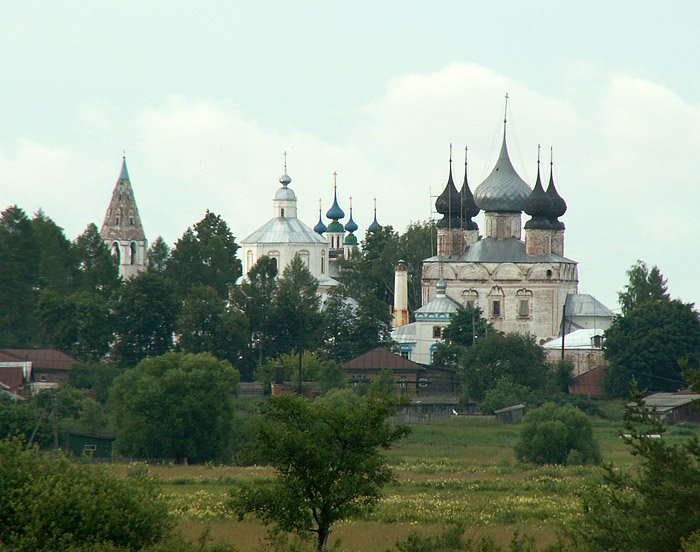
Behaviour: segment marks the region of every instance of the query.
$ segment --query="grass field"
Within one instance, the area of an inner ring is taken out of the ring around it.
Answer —
[[[541,544],[553,542],[562,526],[579,516],[580,495],[586,487],[600,482],[604,470],[591,466],[540,467],[518,464],[512,450],[518,436],[519,427],[485,419],[457,417],[445,420],[414,423],[410,435],[386,454],[397,475],[397,481],[385,488],[384,496],[375,511],[362,519],[343,522],[332,529],[331,542],[340,540],[341,548],[349,550],[382,551],[394,549],[393,544],[414,531],[433,534],[451,522],[463,522],[475,538],[487,533],[502,543],[509,541],[514,531],[531,535]],[[161,481],[163,492],[169,499],[181,532],[188,539],[196,540],[203,531],[209,531],[212,542],[229,542],[241,551],[260,550],[267,535],[267,529],[253,518],[240,521],[226,508],[227,493],[234,482],[271,477],[275,473],[268,468],[215,466],[157,466],[150,469]],[[617,435],[622,421],[595,419],[594,430],[605,461],[622,468],[633,468],[635,460]],[[699,428],[677,427],[669,431],[670,439],[681,438],[692,432],[700,433]],[[127,470],[125,466],[114,466],[118,470]]]

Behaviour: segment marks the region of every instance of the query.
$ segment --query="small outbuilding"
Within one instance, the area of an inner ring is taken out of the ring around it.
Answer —
[[[515,423],[521,421],[525,414],[525,410],[526,408],[524,404],[518,404],[493,411],[497,419],[505,423]]]
[[[115,439],[111,437],[99,436],[77,433],[69,433],[68,446],[68,450],[77,458],[81,458],[88,455],[92,458],[97,459],[111,459],[113,454],[113,443]]]
[[[685,422],[700,423],[700,394],[691,392],[690,390],[684,390],[674,393],[662,392],[649,395],[643,398],[643,402],[645,406],[652,408],[661,421],[668,424],[673,424],[681,422]]]

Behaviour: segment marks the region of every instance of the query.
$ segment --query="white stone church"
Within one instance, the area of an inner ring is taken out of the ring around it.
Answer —
[[[405,304],[395,304],[394,337],[403,356],[416,362],[430,364],[443,330],[459,307],[477,307],[496,329],[505,332],[530,333],[541,344],[562,333],[581,328],[608,328],[613,313],[590,295],[579,295],[577,262],[566,257],[564,245],[565,225],[558,219],[567,211],[567,205],[556,190],[551,163],[549,181],[546,191],[542,185],[539,163],[535,185],[533,189],[517,174],[508,154],[505,119],[500,154],[492,171],[472,194],[468,184],[466,159],[464,181],[460,192],[454,184],[451,158],[447,184],[435,203],[436,211],[443,216],[438,222],[437,255],[423,261],[422,272],[423,306],[415,311],[415,322],[406,325]],[[484,234],[472,219],[482,211],[484,215]],[[524,237],[522,219],[523,213],[531,217],[524,225]],[[402,279],[398,268],[397,285]]]

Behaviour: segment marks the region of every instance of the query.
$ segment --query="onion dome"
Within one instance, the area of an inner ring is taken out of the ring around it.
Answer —
[[[349,220],[345,226],[345,230],[352,233],[353,232],[357,230],[358,230],[358,226],[353,219],[352,214],[352,199],[350,196],[350,209]]]
[[[480,210],[475,201],[468,183],[467,170],[467,149],[465,146],[465,169],[463,185],[459,193],[460,195],[460,199],[462,223],[462,228],[466,230],[478,230],[478,224],[470,219],[478,214]]]
[[[330,219],[336,222],[340,219],[344,218],[345,214],[338,204],[337,197],[337,185],[336,181],[337,173],[334,172],[334,199],[331,208],[327,211],[326,216]]]
[[[373,222],[369,225],[368,230],[369,232],[373,233],[381,229],[381,225],[378,223],[377,218],[376,197],[374,200],[374,218]]]
[[[565,224],[557,219],[561,216],[567,211],[567,206],[565,201],[558,193],[555,187],[553,176],[553,162],[550,162],[550,177],[548,186],[546,193],[551,203],[551,208],[550,221],[554,229],[562,230],[565,229]]]
[[[523,212],[524,204],[531,192],[530,187],[516,172],[509,157],[506,140],[505,121],[504,128],[503,140],[499,157],[491,173],[477,188],[474,194],[475,202],[480,209],[491,212]]]
[[[449,175],[447,183],[443,191],[436,200],[435,205],[436,211],[442,215],[442,219],[438,221],[437,226],[440,228],[460,228],[460,213],[461,209],[460,204],[461,200],[460,195],[455,186],[452,173],[452,161],[450,153]]]
[[[539,154],[538,152],[538,160],[537,177],[535,186],[531,193],[525,202],[525,212],[533,218],[525,223],[525,229],[551,229],[552,225],[549,219],[551,217],[552,209],[551,201],[543,189],[541,180]]]
[[[358,246],[358,242],[357,237],[353,234],[347,234],[344,240],[344,245],[354,246]]]
[[[319,198],[319,218],[318,222],[313,228],[314,231],[319,234],[323,234],[327,229],[326,225],[324,224],[322,220],[321,207],[321,201]]]

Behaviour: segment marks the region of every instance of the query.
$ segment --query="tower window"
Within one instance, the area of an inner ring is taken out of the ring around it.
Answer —
[[[118,226],[119,226],[119,217],[117,217],[115,221],[115,225]]]
[[[133,242],[131,242],[130,247],[130,264],[132,265],[136,264],[136,252],[137,254],[136,248],[136,244]]]
[[[442,327],[440,326],[433,326],[433,338],[440,339],[442,336]]]
[[[528,318],[530,313],[529,310],[529,300],[527,299],[520,299],[518,305],[518,317],[521,318]]]
[[[550,269],[549,268],[546,272],[546,274],[547,278],[551,278],[552,276],[552,270]]]
[[[497,318],[501,316],[501,301],[499,300],[493,300],[492,305],[492,311],[491,313],[492,317]]]
[[[133,226],[134,224],[133,217],[130,217],[130,225]]]
[[[322,252],[321,261],[321,272],[322,274],[325,273],[325,256]]]
[[[283,208],[281,208],[281,218],[285,218],[285,209]]]

